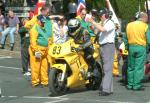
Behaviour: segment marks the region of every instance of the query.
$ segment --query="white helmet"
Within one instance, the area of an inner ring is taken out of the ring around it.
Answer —
[[[74,34],[75,31],[80,27],[80,23],[78,19],[70,19],[68,22],[68,24],[69,34]],[[73,36],[74,35],[72,35],[72,36]]]

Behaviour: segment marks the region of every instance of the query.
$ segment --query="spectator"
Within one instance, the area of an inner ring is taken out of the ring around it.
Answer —
[[[76,17],[79,21],[81,25],[81,27],[87,30],[88,30],[90,36],[95,36],[94,31],[93,33],[93,28],[90,27],[92,27],[90,22],[85,21],[86,16],[87,14],[87,10],[84,8],[80,10],[80,15]]]
[[[94,21],[99,22],[98,13],[99,12],[95,9],[92,9],[91,12],[92,17],[91,17]]]
[[[21,40],[21,58],[22,64],[23,74],[27,76],[30,76],[32,74],[28,71],[29,59],[29,54],[28,50],[30,42],[29,35],[28,31],[24,28],[24,24],[28,21],[30,20],[27,18],[25,18],[22,22],[22,26],[19,30],[19,32]]]
[[[27,6],[33,7],[34,6],[35,6],[38,1],[39,0],[26,0],[27,2]]]
[[[76,17],[77,5],[74,1],[75,0],[70,0],[68,7],[69,13],[70,18],[75,18]]]
[[[104,74],[105,74],[103,78],[102,83],[100,87],[100,90],[99,95],[104,96],[110,95],[113,91],[113,82],[112,78],[113,80],[112,73],[113,65],[115,49],[114,39],[115,37],[115,27],[114,23],[110,19],[109,11],[105,9],[98,11],[98,13],[99,17],[102,23],[102,24],[97,23],[93,20],[91,19],[90,21],[94,27],[95,26],[98,29],[100,33],[98,34],[99,36],[99,43],[101,47],[100,48],[100,53],[102,58],[103,64]]]
[[[10,35],[10,43],[11,49],[9,50],[13,51],[14,47],[15,39],[14,35],[16,31],[17,33],[19,29],[19,25],[20,21],[19,21],[18,17],[17,17],[14,15],[13,11],[10,10],[8,13],[8,17],[6,17],[6,21],[8,26],[2,33],[1,44],[1,49],[4,49],[6,38],[9,33]]]
[[[57,18],[56,22],[54,24],[54,43],[59,44],[59,43],[63,43],[67,40],[68,32],[68,28],[66,24],[67,20],[63,17],[59,18]]]
[[[4,25],[5,20],[3,15],[2,14],[0,9],[0,33],[3,31]]]
[[[123,60],[122,71],[122,80],[121,80],[123,84],[127,85],[127,75],[128,61],[128,52],[125,48],[125,46],[124,42],[123,42],[122,42],[119,48],[119,50]],[[125,36],[126,37],[125,33],[122,33],[122,41],[124,41],[125,38],[126,40]]]
[[[150,45],[150,28],[149,28],[147,23],[148,21],[148,15],[146,13],[142,12],[140,13],[139,14],[139,19],[135,21],[128,23],[127,27],[126,28],[126,39],[124,41],[126,48],[127,49],[129,54],[128,57],[128,68],[127,72],[128,76],[128,83],[126,88],[130,90],[144,90],[144,89],[141,84],[141,80],[143,79],[144,73],[144,65],[146,57],[146,44]]]

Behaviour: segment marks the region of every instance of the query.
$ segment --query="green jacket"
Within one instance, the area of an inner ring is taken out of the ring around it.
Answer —
[[[81,25],[84,29],[88,30],[89,35],[91,36],[95,36],[94,32],[90,29],[91,23],[87,22],[86,21],[81,19],[82,20],[79,20],[81,24]]]
[[[29,47],[30,43],[30,38],[28,37],[26,37],[26,33],[28,33],[28,30],[23,26],[19,29],[18,33],[19,32],[21,40],[21,46],[25,47]]]

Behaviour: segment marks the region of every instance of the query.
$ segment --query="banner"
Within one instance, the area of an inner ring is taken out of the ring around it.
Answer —
[[[42,6],[46,3],[46,0],[39,0],[37,4],[36,5],[34,12],[34,15],[36,15],[40,14],[40,10]]]
[[[80,10],[87,7],[86,6],[85,0],[78,0],[78,1],[77,14],[77,16],[80,15]]]

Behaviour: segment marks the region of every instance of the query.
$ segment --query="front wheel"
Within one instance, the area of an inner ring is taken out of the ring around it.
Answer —
[[[64,82],[61,81],[62,73],[62,71],[58,69],[54,68],[52,68],[51,70],[50,68],[49,79],[49,89],[51,93],[51,95],[56,96],[65,94],[67,89],[66,86],[66,78]]]
[[[91,90],[97,90],[99,88],[102,81],[103,76],[103,72],[101,64],[102,63],[96,62],[95,69],[94,67],[93,74],[94,74],[92,78],[89,79],[89,83],[87,85],[86,83],[86,88],[89,90],[93,89]]]

